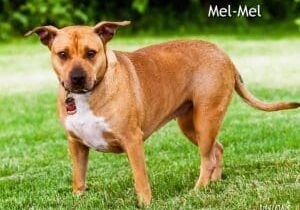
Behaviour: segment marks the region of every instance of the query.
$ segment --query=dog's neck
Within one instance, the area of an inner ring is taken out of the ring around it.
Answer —
[[[110,49],[106,47],[106,59],[107,71],[110,70],[115,69],[118,61],[117,60],[115,53]]]
[[[109,95],[114,93],[117,87],[116,81],[117,82],[118,81],[116,78],[118,75],[117,69],[118,61],[116,56],[114,52],[108,48],[106,48],[106,68],[105,73],[103,77],[99,82],[96,87],[92,90],[90,94],[93,95],[100,95],[103,97],[105,97],[108,93]]]

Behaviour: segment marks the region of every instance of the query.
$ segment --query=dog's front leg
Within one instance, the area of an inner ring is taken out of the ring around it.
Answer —
[[[72,183],[73,193],[78,194],[79,194],[83,193],[86,189],[87,188],[85,182],[87,166],[88,160],[89,148],[82,144],[75,138],[69,135],[68,140],[69,152],[70,152],[72,163],[73,176]]]
[[[151,191],[150,186],[148,180],[146,169],[145,156],[144,152],[143,141],[141,136],[137,135],[132,137],[125,146],[125,148],[131,167],[133,172],[133,176],[135,184],[135,189],[137,194],[139,207],[140,206],[147,206],[150,204],[151,200]]]

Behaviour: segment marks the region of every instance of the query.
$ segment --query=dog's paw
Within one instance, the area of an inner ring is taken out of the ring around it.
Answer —
[[[202,179],[200,178],[197,182],[194,188],[194,190],[198,190],[202,188],[204,188],[208,186],[210,180],[208,179]]]
[[[152,201],[138,200],[138,207],[141,208],[148,208],[150,206],[151,202]]]
[[[151,202],[151,195],[149,196],[138,196],[138,207],[142,208],[146,208],[150,206]]]
[[[84,195],[85,191],[73,191],[73,195],[77,197],[80,197]]]
[[[82,196],[87,190],[88,192],[88,187],[87,186],[83,186],[81,187],[73,187],[73,195],[78,196]]]
[[[216,168],[213,172],[211,177],[211,181],[218,181],[222,179],[222,169],[220,168]]]

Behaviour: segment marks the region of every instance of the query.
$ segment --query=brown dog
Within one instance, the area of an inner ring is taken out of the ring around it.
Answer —
[[[143,141],[149,137],[153,132],[175,117],[181,130],[190,141],[199,147],[201,155],[201,167],[199,180],[196,184],[196,188],[207,185],[211,181],[221,179],[223,148],[216,138],[222,123],[223,118],[234,90],[250,105],[258,109],[266,111],[274,111],[299,107],[300,103],[266,103],[255,98],[245,87],[238,72],[228,56],[221,50],[213,44],[202,41],[174,41],[143,48],[131,53],[112,51],[106,47],[107,42],[112,38],[118,26],[127,26],[129,21],[121,22],[101,22],[94,27],[84,26],[74,26],[58,29],[52,26],[44,26],[36,28],[26,34],[38,33],[43,44],[50,48],[53,67],[61,84],[58,103],[59,117],[67,132],[73,168],[73,192],[82,193],[86,188],[85,180],[88,158],[89,148],[107,152],[126,152],[133,172],[139,204],[148,205],[151,200],[151,192],[147,177],[143,145]]]

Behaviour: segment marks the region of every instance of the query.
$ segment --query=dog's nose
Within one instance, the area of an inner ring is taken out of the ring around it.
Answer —
[[[72,85],[79,87],[84,85],[86,79],[86,75],[85,75],[84,71],[75,69],[75,70],[72,71],[70,76],[71,78]]]

